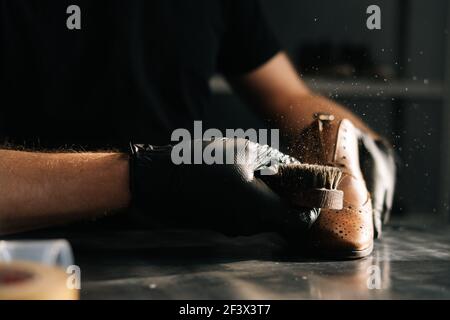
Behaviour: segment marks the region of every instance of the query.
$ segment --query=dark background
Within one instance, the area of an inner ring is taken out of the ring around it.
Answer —
[[[331,47],[338,50],[344,46],[362,46],[370,62],[389,71],[390,76],[385,80],[380,77],[356,74],[351,77],[341,77],[325,74],[320,70],[314,73],[304,72],[305,81],[314,89],[342,103],[358,114],[374,128],[386,136],[394,145],[401,161],[393,216],[399,217],[420,214],[432,219],[444,217],[448,222],[449,158],[449,109],[448,77],[450,70],[447,59],[449,46],[448,29],[450,10],[447,1],[399,0],[372,1],[358,0],[319,0],[309,1],[287,0],[269,0],[263,2],[267,16],[276,34],[296,65],[309,64],[312,69],[320,67],[325,54],[319,50],[322,56],[311,62],[302,61],[302,48],[314,46]],[[228,127],[258,127],[262,124],[220,81],[214,85],[216,109],[207,111],[210,126],[222,128],[226,122]],[[376,3],[381,9],[382,30],[370,30],[366,29],[367,7]],[[338,63],[339,55],[327,57],[328,63]]]
[[[362,0],[265,0],[264,4],[267,15],[280,40],[312,89],[337,100],[349,107],[392,142],[401,160],[394,215],[399,221],[386,228],[383,238],[375,243],[375,252],[365,259],[346,261],[319,261],[294,257],[280,257],[279,252],[284,250],[283,240],[272,234],[230,238],[212,232],[125,230],[122,220],[119,229],[103,230],[98,224],[86,226],[81,232],[56,229],[54,238],[69,238],[75,254],[75,260],[82,270],[82,299],[428,299],[450,298],[450,250],[449,225],[441,224],[442,229],[426,224],[424,229],[417,225],[417,221],[449,221],[448,205],[449,177],[450,66],[448,62],[450,43],[448,36],[450,8],[446,0],[422,1],[387,0],[374,2]],[[217,128],[256,128],[265,126],[226,86],[221,79],[215,77],[211,83],[216,107],[206,110],[208,125]],[[386,70],[389,75],[385,80],[369,73],[340,77],[324,70],[323,65],[340,65],[345,55],[333,54],[324,61],[325,51],[319,52],[309,61],[303,58],[305,49],[317,46],[339,50],[344,46],[364,48],[364,55],[357,54],[355,59],[365,58],[367,64]],[[382,12],[382,30],[369,31],[366,27],[366,8],[372,4],[380,5]],[[368,273],[374,266],[380,270],[382,290],[372,290],[367,287]],[[51,232],[44,230],[41,234],[25,235],[25,238],[48,238]]]

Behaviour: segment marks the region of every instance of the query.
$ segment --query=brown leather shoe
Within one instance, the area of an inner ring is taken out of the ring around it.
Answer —
[[[308,247],[316,255],[328,257],[347,259],[364,257],[372,253],[374,232],[372,216],[372,207],[369,194],[360,167],[357,133],[355,128],[350,120],[335,121],[332,115],[319,115],[312,125],[304,130],[300,136],[299,145],[294,155],[302,162],[336,166],[343,170],[343,177],[337,189],[344,191],[344,208],[340,210],[322,210],[318,218],[310,230]]]

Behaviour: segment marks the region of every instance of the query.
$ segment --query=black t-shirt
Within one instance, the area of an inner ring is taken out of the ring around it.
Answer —
[[[16,144],[45,147],[83,146],[88,148],[125,146],[130,140],[156,144],[169,143],[171,132],[177,128],[191,128],[194,120],[201,120],[204,108],[212,108],[209,78],[217,72],[233,75],[242,74],[258,67],[279,51],[278,43],[269,29],[259,3],[254,0],[200,0],[190,1],[163,0],[159,1],[137,0],[0,0],[0,137]],[[70,30],[66,27],[67,7],[74,4],[81,8],[81,30]]]

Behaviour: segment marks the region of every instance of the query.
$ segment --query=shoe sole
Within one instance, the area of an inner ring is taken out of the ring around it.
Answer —
[[[368,256],[372,253],[373,249],[373,244],[365,249],[359,250],[347,250],[343,251],[329,250],[322,250],[315,248],[311,248],[309,251],[310,255],[316,257],[328,259],[339,260],[349,260],[360,259],[364,258]]]

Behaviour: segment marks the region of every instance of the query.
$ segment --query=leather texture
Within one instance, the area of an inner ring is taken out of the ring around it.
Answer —
[[[231,157],[231,163],[223,164],[174,164],[171,157],[174,147],[157,147],[149,145],[132,145],[130,165],[131,187],[134,206],[140,209],[139,217],[143,224],[148,217],[165,227],[181,227],[214,229],[229,234],[236,235],[249,234],[266,231],[278,231],[289,237],[293,235],[300,237],[305,236],[306,231],[317,218],[319,211],[315,209],[293,208],[267,185],[261,177],[262,170],[276,169],[276,165],[296,162],[296,160],[272,148],[254,143],[244,139],[228,139],[224,138],[210,141],[192,141],[185,145],[185,152],[193,154],[196,146],[200,145],[200,151],[213,150],[220,155],[224,162]]]
[[[321,214],[311,228],[308,245],[315,254],[339,258],[359,258],[370,254],[373,246],[374,230],[372,215],[372,205],[370,195],[367,189],[360,166],[358,136],[358,132],[349,120],[345,119],[340,121],[328,120],[315,120],[312,125],[304,130],[301,135],[294,155],[302,162],[334,166],[340,167],[344,174],[337,188],[344,192],[344,208],[340,210],[321,210]]]

